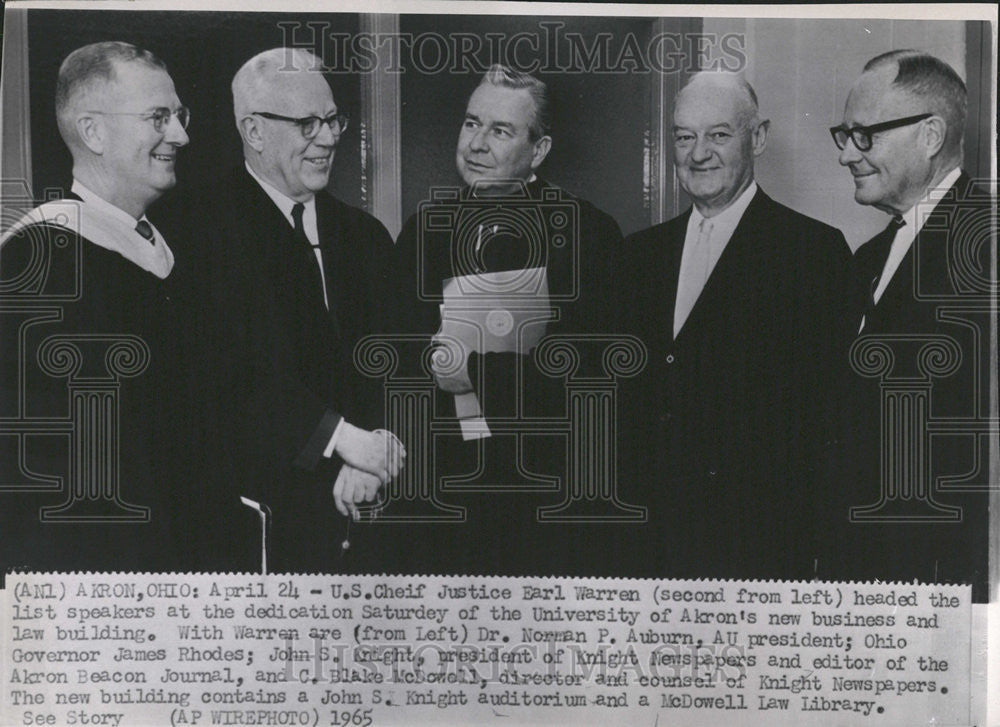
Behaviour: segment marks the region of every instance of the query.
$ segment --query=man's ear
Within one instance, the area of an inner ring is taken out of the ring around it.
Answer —
[[[77,117],[75,123],[76,131],[81,141],[90,151],[96,155],[103,155],[105,148],[105,129],[102,121],[92,116],[84,114]]]
[[[752,133],[752,141],[753,155],[756,157],[762,154],[766,146],[766,141],[770,123],[769,118],[759,121]]]
[[[947,131],[947,124],[944,119],[937,115],[933,115],[924,121],[920,139],[925,149],[927,157],[931,158],[938,154],[945,142]]]
[[[532,171],[537,169],[543,162],[550,150],[552,141],[550,136],[543,136],[534,143],[533,156],[531,164]]]
[[[261,132],[261,128],[256,118],[249,114],[239,121],[239,131],[245,143],[259,153],[263,150],[264,143]]]

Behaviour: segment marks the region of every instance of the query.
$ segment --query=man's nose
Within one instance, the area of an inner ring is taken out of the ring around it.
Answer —
[[[859,161],[862,159],[862,155],[855,145],[852,137],[848,136],[844,147],[840,152],[838,159],[840,165],[845,166]]]
[[[336,121],[330,124],[321,121],[319,129],[315,137],[313,137],[312,142],[320,146],[333,147],[339,139],[340,133],[338,124]],[[336,131],[333,130],[336,126]]]
[[[165,133],[165,141],[177,147],[183,146],[189,144],[189,137],[179,119],[177,114],[173,114],[168,120]]]
[[[489,146],[487,142],[487,131],[485,127],[479,129],[473,134],[469,144],[470,148],[475,151],[489,151]]]
[[[713,151],[707,140],[703,137],[697,137],[691,151],[691,155],[692,161],[707,161],[711,156]]]

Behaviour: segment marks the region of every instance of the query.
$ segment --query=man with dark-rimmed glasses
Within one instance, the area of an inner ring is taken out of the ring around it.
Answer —
[[[899,49],[872,58],[849,92],[841,124],[831,129],[841,165],[851,170],[857,201],[893,216],[886,229],[855,251],[854,330],[866,339],[855,344],[858,371],[873,363],[862,353],[876,336],[880,358],[891,348],[889,376],[932,384],[923,413],[914,408],[906,424],[896,419],[881,378],[854,376],[852,383],[845,466],[842,479],[849,502],[835,513],[842,525],[832,562],[844,564],[843,577],[973,583],[976,599],[985,597],[987,499],[975,489],[985,441],[972,430],[977,419],[988,415],[990,367],[984,354],[989,338],[989,314],[973,312],[995,281],[990,252],[995,246],[996,220],[990,215],[988,194],[977,189],[961,168],[967,105],[965,84],[948,64],[924,52]],[[932,438],[925,429],[927,419],[965,421],[966,433],[942,431]],[[937,488],[938,481],[963,481],[962,494]],[[932,349],[955,365],[938,366],[926,357]]]
[[[404,453],[389,433],[377,430],[381,422],[376,382],[357,373],[351,357],[355,343],[363,336],[381,331],[388,297],[382,285],[388,279],[385,261],[393,242],[383,225],[371,215],[337,200],[326,192],[337,147],[348,127],[348,115],[339,109],[322,71],[322,60],[305,50],[276,48],[258,54],[244,63],[232,80],[234,118],[242,143],[244,164],[193,197],[196,211],[183,216],[201,225],[202,248],[213,251],[215,259],[204,266],[213,272],[206,293],[219,351],[215,355],[219,429],[227,434],[231,491],[216,494],[219,517],[239,517],[241,496],[270,509],[267,562],[270,571],[339,572],[350,566],[350,555],[358,549],[342,547],[348,524],[341,515],[357,514],[357,504],[374,499],[379,488],[398,473]],[[202,547],[209,557],[234,545],[213,534],[215,547]],[[244,541],[256,531],[243,530]]]

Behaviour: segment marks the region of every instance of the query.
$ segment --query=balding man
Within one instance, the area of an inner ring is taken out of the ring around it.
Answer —
[[[244,165],[199,194],[203,243],[216,252],[211,312],[217,319],[221,344],[218,368],[223,433],[231,434],[232,492],[223,493],[228,507],[238,508],[240,494],[271,509],[268,562],[269,570],[339,571],[351,565],[344,542],[348,524],[338,513],[356,512],[356,503],[373,499],[379,487],[398,472],[403,452],[386,446],[394,438],[386,432],[376,432],[379,398],[352,364],[355,341],[381,329],[380,313],[386,297],[379,288],[386,272],[382,262],[393,244],[382,223],[325,193],[337,148],[348,125],[348,115],[338,107],[316,56],[303,50],[278,48],[255,55],[240,68],[232,82],[235,121],[243,145]]]
[[[859,204],[872,206],[892,216],[889,231],[873,238],[856,251],[855,260],[862,297],[862,310],[856,330],[868,333],[934,330],[935,305],[920,305],[914,295],[913,278],[914,245],[936,204],[950,193],[971,209],[978,198],[970,193],[971,179],[960,169],[967,105],[965,84],[952,68],[939,59],[919,51],[900,50],[884,54],[870,60],[848,96],[842,124],[830,130],[840,151],[839,163],[850,170],[855,184],[855,199]],[[943,248],[938,256],[924,262],[924,274],[933,273],[945,282],[949,276]]]
[[[631,282],[633,326],[649,346],[650,366],[641,376],[642,396],[624,405],[646,408],[645,415],[628,418],[644,431],[623,441],[623,461],[642,464],[632,480],[658,492],[640,499],[651,502],[650,523],[642,540],[664,545],[652,550],[653,570],[679,576],[803,577],[812,572],[807,505],[824,436],[818,424],[823,422],[829,362],[846,346],[839,302],[850,253],[841,232],[773,201],[754,181],[754,163],[764,151],[770,123],[760,117],[754,89],[735,75],[700,72],[677,95],[673,115],[673,151],[678,181],[695,204],[679,217],[628,237],[624,279]]]
[[[18,459],[25,477],[66,483],[45,496],[25,492],[23,508],[11,500],[3,505],[1,571],[13,564],[35,570],[155,570],[179,567],[169,533],[175,503],[172,492],[187,452],[177,437],[190,429],[179,427],[175,414],[183,417],[187,347],[178,345],[186,319],[183,275],[165,238],[145,215],[148,207],[176,184],[175,166],[179,149],[187,144],[188,111],[181,103],[163,61],[150,52],[125,42],[89,44],[72,52],[59,68],[55,104],[59,131],[72,156],[72,186],[65,198],[36,208],[6,233],[0,252],[5,285],[13,287],[45,270],[25,296],[55,296],[47,317],[19,328],[17,317],[4,316],[2,349],[5,375],[17,374],[16,388],[5,378],[4,402],[20,415],[52,420],[78,419],[69,452],[57,436],[24,437]],[[67,412],[67,381],[44,373],[44,339],[52,335],[66,342],[62,351],[71,385],[94,384],[100,393],[74,398],[75,411]],[[86,417],[79,417],[79,408],[91,406],[97,396],[101,403]],[[37,507],[48,507],[48,516],[39,518]],[[35,509],[27,518],[24,507]]]
[[[844,502],[839,505],[835,557],[845,570],[831,576],[972,583],[975,599],[986,600],[988,506],[979,463],[988,459],[986,440],[974,427],[988,416],[990,380],[996,372],[989,362],[989,291],[997,285],[991,252],[996,249],[996,221],[987,191],[977,188],[961,169],[967,103],[965,83],[948,64],[920,50],[895,50],[870,59],[849,92],[841,124],[831,129],[843,165],[853,176],[855,200],[892,216],[888,227],[855,252],[855,308],[850,319],[854,335],[881,340],[880,350],[896,345],[893,375],[920,378],[928,374],[907,342],[957,345],[954,371],[930,377],[927,418],[964,422],[965,431],[910,432],[899,421],[883,421],[881,380],[854,376],[848,404],[848,443],[843,459]],[[886,446],[886,424],[895,425],[901,438],[914,433],[922,442],[907,454],[901,439]],[[937,487],[944,477],[962,483],[962,489]],[[852,506],[856,522],[847,523],[847,513]],[[896,466],[908,458],[908,468]]]

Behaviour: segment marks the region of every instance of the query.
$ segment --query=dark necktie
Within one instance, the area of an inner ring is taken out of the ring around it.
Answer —
[[[906,223],[901,216],[894,216],[885,229],[873,242],[875,246],[872,267],[869,272],[871,276],[865,302],[864,317],[866,321],[870,320],[875,309],[876,303],[874,295],[879,283],[891,250],[892,244],[899,229],[903,227]]]
[[[304,250],[309,259],[309,267],[311,271],[312,285],[318,287],[324,307],[329,313],[329,318],[334,330],[339,336],[339,326],[333,300],[329,297],[322,272],[320,268],[320,262],[315,253],[320,247],[311,243],[306,235],[303,222],[304,203],[296,203],[291,211],[294,225],[293,234],[301,255]]]
[[[291,211],[294,225],[293,236],[299,249],[297,254],[302,255],[304,251],[308,252],[309,266],[312,272],[311,277],[313,287],[318,286],[320,293],[325,296],[325,289],[322,274],[319,268],[319,262],[315,254],[314,249],[319,247],[312,244],[305,233],[303,221],[304,203],[296,203]]]
[[[149,241],[151,245],[155,245],[155,236],[152,227],[148,221],[144,219],[139,220],[134,230],[144,238]]]

